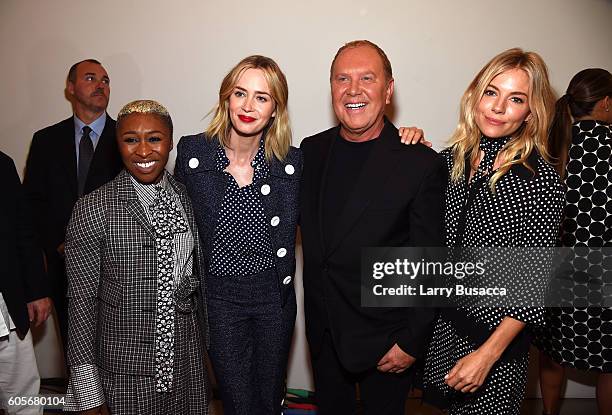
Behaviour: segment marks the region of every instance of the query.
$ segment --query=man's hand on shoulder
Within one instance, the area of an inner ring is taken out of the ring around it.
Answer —
[[[400,127],[398,131],[399,131],[400,141],[404,144],[408,145],[421,143],[428,147],[432,147],[432,143],[425,139],[425,135],[423,130],[417,127],[411,126],[413,127]]]
[[[392,347],[380,360],[377,365],[377,369],[382,372],[397,373],[402,373],[411,366],[417,360],[414,357],[404,352],[396,342]]]

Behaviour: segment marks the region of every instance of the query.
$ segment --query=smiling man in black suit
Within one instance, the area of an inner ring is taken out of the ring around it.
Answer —
[[[390,61],[382,50],[370,41],[354,41],[340,48],[331,66],[331,87],[333,107],[340,125],[303,140],[301,147],[304,159],[301,195],[301,227],[304,256],[304,280],[306,331],[311,353],[317,401],[321,415],[354,414],[356,407],[356,384],[360,385],[360,394],[364,415],[404,415],[405,401],[412,377],[411,365],[424,355],[434,309],[382,308],[361,307],[360,278],[361,249],[365,247],[388,246],[443,246],[443,213],[446,173],[442,159],[432,150],[423,145],[405,146],[401,144],[397,129],[384,115],[386,105],[390,103],[394,85]]]
[[[36,229],[44,250],[47,268],[63,344],[65,349],[67,329],[66,293],[66,279],[64,259],[64,243],[66,228],[74,205],[79,197],[92,191],[114,178],[122,166],[115,139],[115,121],[106,114],[110,93],[110,79],[105,69],[97,60],[87,59],[76,63],[69,69],[66,86],[66,94],[72,104],[74,114],[70,118],[36,132],[33,137],[27,161],[24,182],[26,194],[34,213]]]

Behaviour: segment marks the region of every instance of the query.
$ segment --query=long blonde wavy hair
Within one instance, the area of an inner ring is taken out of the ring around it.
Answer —
[[[486,89],[494,78],[500,74],[512,69],[520,69],[526,72],[529,78],[528,100],[531,118],[521,126],[513,135],[500,152],[500,156],[505,160],[490,179],[490,188],[494,192],[496,183],[514,165],[522,165],[534,172],[533,167],[528,164],[527,159],[535,148],[546,161],[550,162],[550,157],[548,151],[548,135],[554,112],[555,97],[549,82],[547,67],[542,58],[535,52],[526,52],[519,48],[513,48],[500,53],[492,59],[483,67],[470,84],[461,99],[459,121],[450,141],[452,147],[454,163],[451,173],[451,181],[458,182],[464,174],[466,157],[474,166],[479,157],[479,145],[482,134],[475,121],[478,105]]]
[[[249,69],[260,69],[263,73],[269,87],[271,95],[276,105],[276,114],[269,123],[265,141],[265,154],[268,161],[275,157],[282,161],[288,153],[292,140],[291,130],[288,111],[288,86],[285,76],[275,61],[270,58],[259,55],[254,55],[243,58],[224,78],[219,89],[219,101],[215,108],[211,111],[214,115],[205,133],[209,139],[218,138],[222,145],[229,147],[231,124],[229,113],[229,98],[242,74]]]

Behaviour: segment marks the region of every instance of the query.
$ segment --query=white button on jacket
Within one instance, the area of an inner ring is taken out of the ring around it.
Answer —
[[[278,216],[274,216],[273,218],[272,216],[271,222],[270,222],[273,227],[276,227],[279,223],[280,222],[280,218]]]
[[[277,252],[277,256],[281,258],[283,257],[287,254],[287,250],[284,248],[279,248]]]
[[[263,195],[267,195],[269,194],[271,189],[269,185],[267,184],[263,184],[261,188],[261,192]]]
[[[288,276],[284,278],[283,283],[284,285],[288,285],[291,282],[292,278],[291,276]]]
[[[290,175],[294,174],[295,170],[295,169],[291,164],[287,164],[285,167],[285,172]]]
[[[199,165],[199,160],[196,158],[191,158],[188,163],[190,168],[194,169],[198,167]]]

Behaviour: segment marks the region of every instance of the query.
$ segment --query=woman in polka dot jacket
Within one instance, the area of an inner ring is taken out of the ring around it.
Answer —
[[[279,414],[281,409],[288,353],[296,316],[296,302],[294,290],[295,252],[299,186],[302,168],[302,157],[299,150],[291,146],[291,135],[287,110],[288,90],[285,77],[274,61],[262,56],[251,56],[244,59],[227,74],[220,87],[219,102],[210,125],[204,134],[183,137],[178,145],[175,175],[185,185],[193,203],[207,267],[205,279],[210,339],[209,353],[226,415],[241,414]]]
[[[586,297],[593,306],[588,308],[551,308],[547,310],[545,329],[539,334],[536,342],[541,351],[540,358],[540,380],[545,413],[557,415],[564,374],[563,365],[599,373],[597,387],[597,397],[600,414],[612,414],[612,309],[601,307],[603,285],[612,282],[612,266],[600,248],[612,246],[612,173],[610,158],[612,151],[612,75],[604,69],[586,69],[576,74],[571,80],[566,93],[557,101],[555,118],[551,134],[551,154],[557,158],[560,173],[565,175],[568,188],[560,239],[561,246],[587,246],[594,249],[587,250],[584,256],[577,255],[566,264],[573,273],[575,284],[569,297]],[[589,281],[589,291],[580,294],[585,285],[578,282]]]
[[[449,247],[551,247],[555,244],[562,209],[564,189],[559,176],[547,160],[547,136],[552,114],[554,98],[548,79],[546,65],[536,53],[511,49],[494,57],[476,76],[462,97],[459,124],[453,135],[450,147],[443,151],[449,171],[445,218],[446,242]],[[449,408],[451,414],[519,414],[526,383],[529,344],[524,329],[526,325],[542,324],[544,309],[523,307],[506,308],[460,307],[442,309],[435,326],[425,363],[424,382],[426,399],[437,405]],[[525,259],[517,269],[496,269],[504,281],[520,287],[536,301],[542,297],[546,286],[550,262],[535,257]]]

